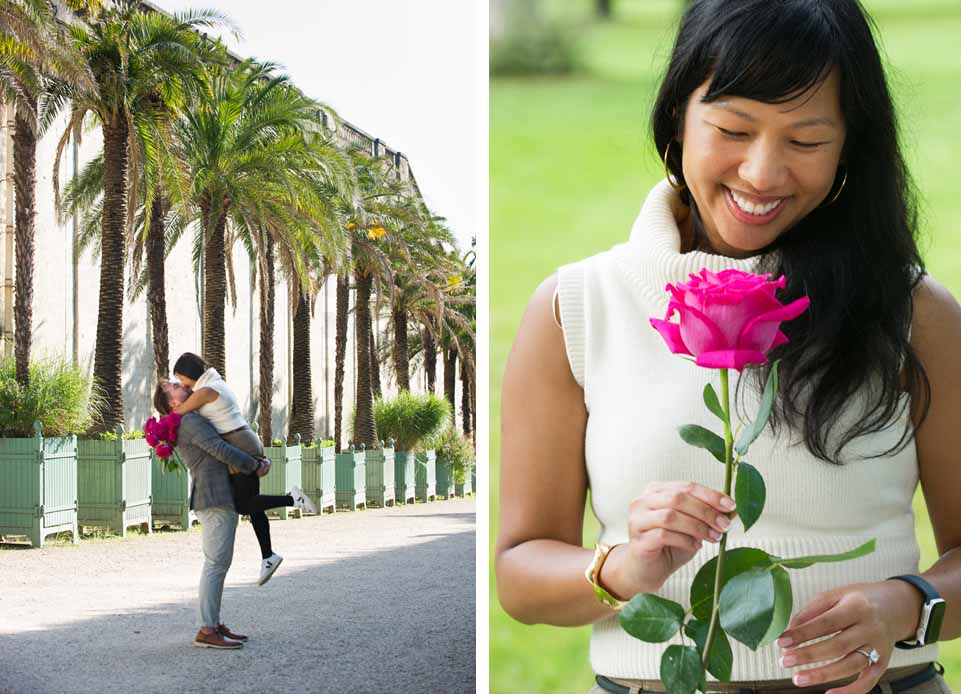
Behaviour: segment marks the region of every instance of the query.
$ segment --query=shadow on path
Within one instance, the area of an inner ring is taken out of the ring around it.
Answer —
[[[448,534],[410,546],[327,560],[322,564],[280,571],[266,586],[227,586],[223,601],[225,622],[235,630],[252,636],[246,648],[233,652],[190,647],[196,628],[196,601],[159,604],[149,608],[98,616],[59,626],[0,635],[0,694],[83,694],[113,691],[166,694],[204,689],[241,694],[271,692],[354,692],[431,693],[475,691],[475,537],[473,530]]]

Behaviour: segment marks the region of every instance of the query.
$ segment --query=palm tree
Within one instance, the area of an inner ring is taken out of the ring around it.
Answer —
[[[0,86],[8,102],[16,104],[13,143],[15,206],[15,242],[16,264],[14,317],[15,321],[15,370],[17,382],[25,387],[29,380],[29,363],[32,334],[33,275],[35,250],[36,188],[36,151],[38,139],[37,115],[38,101],[43,94],[48,76],[53,76],[75,85],[88,85],[93,82],[90,72],[65,40],[63,27],[57,22],[51,5],[44,0],[7,0],[0,4]],[[95,10],[100,2],[74,0],[67,5],[71,9]]]
[[[446,320],[437,333],[437,342],[444,356],[444,389],[445,397],[451,405],[452,411],[456,413],[456,388],[458,364],[462,386],[462,428],[465,434],[471,434],[474,429],[472,425],[472,413],[476,411],[475,346],[476,326],[476,282],[475,253],[473,248],[460,257],[455,253],[449,254],[449,261],[460,268],[449,280],[449,302],[453,309],[445,314]]]
[[[71,42],[93,74],[94,86],[76,86],[57,80],[48,91],[40,119],[46,127],[70,104],[68,124],[57,146],[53,176],[57,209],[60,205],[58,174],[62,152],[71,134],[79,133],[88,114],[99,123],[103,137],[104,164],[99,305],[93,384],[104,394],[104,406],[95,415],[92,431],[108,431],[124,420],[121,382],[124,272],[126,256],[126,231],[132,224],[134,211],[127,198],[137,199],[136,191],[128,191],[128,184],[136,185],[137,177],[128,174],[137,170],[137,138],[150,142],[156,132],[163,132],[163,122],[178,105],[186,83],[197,79],[202,69],[206,45],[197,30],[226,24],[224,16],[209,10],[189,12],[172,16],[144,10],[137,0],[117,0],[111,8],[91,18],[88,25],[73,24],[69,28]],[[158,108],[156,95],[160,95],[164,107]]]
[[[336,286],[335,343],[334,407],[335,411],[334,429],[331,434],[335,443],[336,452],[341,452],[341,436],[343,420],[343,394],[344,370],[346,355],[350,283],[349,273],[340,271],[337,275]]]
[[[327,248],[344,245],[343,237],[333,221],[336,216],[325,197],[326,187],[343,188],[349,179],[349,167],[319,130],[321,106],[295,89],[286,76],[275,73],[275,66],[247,61],[236,66],[210,68],[207,87],[187,108],[176,126],[176,143],[191,180],[186,194],[196,214],[195,267],[203,257],[203,349],[205,360],[225,375],[225,313],[228,283],[234,296],[231,250],[234,240],[242,240],[253,258],[257,234],[273,234],[276,248],[289,262],[291,277],[305,278],[305,258],[301,251],[309,229]],[[262,384],[261,393],[270,389],[270,384]]]

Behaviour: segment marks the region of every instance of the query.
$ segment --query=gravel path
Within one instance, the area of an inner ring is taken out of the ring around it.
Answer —
[[[275,576],[263,588],[255,585],[261,559],[250,523],[241,523],[223,598],[223,620],[233,629],[252,636],[246,647],[235,652],[193,648],[189,643],[196,631],[197,584],[202,560],[200,531],[155,533],[151,536],[22,550],[6,544],[0,551],[0,694],[90,694],[102,692],[175,693],[202,689],[241,694],[271,692],[360,692],[421,693],[473,692],[475,688],[475,507],[473,499],[456,500],[271,522],[274,549],[286,558]]]

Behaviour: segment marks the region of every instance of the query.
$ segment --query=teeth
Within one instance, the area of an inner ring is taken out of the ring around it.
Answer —
[[[762,205],[755,204],[748,200],[742,198],[730,190],[732,198],[741,210],[749,214],[757,216],[763,216],[769,213],[781,203],[780,199],[770,203]]]

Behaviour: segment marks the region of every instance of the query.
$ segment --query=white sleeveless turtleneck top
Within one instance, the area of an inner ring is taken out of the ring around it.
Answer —
[[[242,415],[235,394],[216,370],[212,367],[207,369],[195,383],[194,390],[206,387],[215,390],[219,395],[217,400],[203,405],[197,409],[198,414],[208,419],[212,426],[221,434],[234,431],[247,425],[247,421]]]
[[[627,507],[649,481],[694,481],[723,491],[725,468],[706,452],[683,443],[676,427],[693,423],[717,430],[718,422],[704,407],[701,393],[709,380],[720,393],[720,375],[672,354],[647,318],[664,318],[668,300],[665,284],[683,282],[704,266],[714,272],[734,268],[753,273],[759,258],[737,259],[700,252],[680,253],[680,234],[670,205],[674,192],[665,180],[650,192],[627,243],[558,269],[559,304],[567,353],[573,375],[583,388],[587,414],[585,454],[593,510],[602,525],[598,541],[609,544],[627,541]],[[821,564],[790,572],[796,613],[820,592],[851,583],[880,581],[894,575],[918,573],[920,552],[916,539],[912,501],[919,478],[914,440],[894,456],[865,459],[894,447],[910,422],[908,394],[903,394],[901,415],[884,431],[851,441],[842,452],[843,467],[813,457],[799,436],[784,430],[776,441],[768,427],[752,445],[746,459],[764,475],[768,494],[763,515],[747,534],[737,519],[729,529],[728,549],[750,545],[782,557],[844,552],[876,537],[877,551],[854,561]],[[613,615],[593,624],[590,653],[593,671],[610,677],[659,679],[660,656],[668,645],[681,642],[679,636],[664,644],[647,644],[626,634]],[[775,643],[754,651],[730,638],[734,657],[732,681],[786,679],[802,668],[781,668]],[[717,543],[705,543],[701,551],[669,578],[657,594],[690,608],[690,584],[698,569],[718,552]],[[889,668],[937,660],[938,646],[934,644],[914,650],[894,650]],[[751,419],[757,410],[758,398],[750,384],[741,385],[740,412]],[[845,432],[866,402],[862,391],[851,403],[834,434]],[[732,406],[738,371],[729,372]]]

